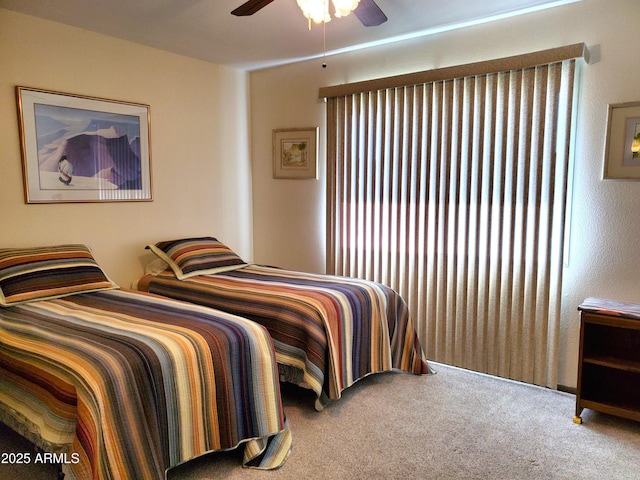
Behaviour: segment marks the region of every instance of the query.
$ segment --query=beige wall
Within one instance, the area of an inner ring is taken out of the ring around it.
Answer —
[[[175,236],[212,234],[219,237],[246,258],[251,260],[251,173],[248,150],[248,75],[244,72],[223,67],[0,9],[0,182],[0,246],[44,245],[69,242],[80,242],[90,245],[100,263],[117,283],[126,287],[142,273],[142,265],[149,257],[143,249],[146,244]],[[15,97],[16,85],[139,103],[150,105],[153,203],[25,204]]]
[[[608,103],[640,101],[640,62],[635,61],[634,49],[640,42],[640,9],[636,0],[584,0],[566,6],[387,46],[327,58],[327,69],[322,69],[320,60],[251,73],[251,112],[254,209],[254,253],[258,260],[304,270],[324,272],[325,199],[324,130],[325,106],[316,99],[319,87],[496,58],[582,42],[593,48],[594,63],[583,69],[577,132],[570,252],[564,278],[559,377],[560,385],[575,386],[576,382],[579,325],[576,307],[586,296],[600,296],[614,299],[640,301],[640,250],[637,245],[640,234],[640,182],[601,181]],[[271,178],[271,130],[275,128],[321,126],[320,180],[275,180]],[[327,27],[327,44],[331,42],[331,29]]]

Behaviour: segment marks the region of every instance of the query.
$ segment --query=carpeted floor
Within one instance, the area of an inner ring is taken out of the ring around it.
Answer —
[[[294,446],[287,463],[277,471],[261,471],[241,468],[241,451],[210,454],[169,471],[168,480],[224,479],[228,480],[373,479],[534,479],[611,480],[640,479],[640,423],[589,411],[583,413],[584,424],[573,424],[575,399],[572,395],[434,364],[438,375],[418,377],[399,373],[372,375],[344,392],[343,399],[332,403],[322,412],[315,412],[309,392],[292,387],[283,387],[283,399],[292,430]],[[10,471],[0,463],[0,479],[55,480],[55,471],[35,470],[33,465]],[[15,435],[0,429],[0,452],[19,451],[26,448]]]

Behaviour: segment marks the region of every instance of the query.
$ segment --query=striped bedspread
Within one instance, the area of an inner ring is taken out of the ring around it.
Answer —
[[[265,326],[273,338],[278,362],[282,368],[299,372],[294,382],[312,389],[317,394],[316,409],[321,410],[329,401],[340,398],[343,390],[369,374],[397,369],[416,374],[424,374],[432,372],[424,359],[423,352],[410,318],[406,303],[394,290],[381,284],[359,279],[304,273],[256,265],[250,265],[233,271],[178,280],[169,269],[157,275],[146,275],[137,282],[138,289],[234,313],[255,321]],[[291,381],[290,370],[286,376]]]
[[[71,476],[80,479],[163,479],[169,468],[207,452],[245,446],[245,465],[260,468],[276,468],[284,463],[291,448],[291,438],[281,405],[277,369],[271,339],[264,328],[250,321],[210,309],[136,292],[109,290],[31,303],[0,309],[0,419],[49,452],[65,452],[65,462]]]

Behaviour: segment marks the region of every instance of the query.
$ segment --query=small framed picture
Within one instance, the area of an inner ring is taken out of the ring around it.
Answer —
[[[318,127],[311,127],[309,128],[277,129],[273,131],[273,178],[282,179],[317,179],[317,157]]]
[[[150,122],[148,105],[21,87],[16,87],[25,194],[26,203],[112,202],[121,201],[152,201],[150,146]]]
[[[608,116],[603,179],[617,179],[640,180],[640,101],[620,104],[610,104],[608,110]]]

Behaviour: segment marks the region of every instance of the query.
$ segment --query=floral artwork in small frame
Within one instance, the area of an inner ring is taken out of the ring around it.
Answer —
[[[317,179],[317,157],[318,127],[311,127],[309,128],[277,129],[273,130],[273,177],[281,179]]]

